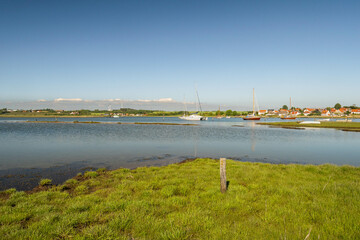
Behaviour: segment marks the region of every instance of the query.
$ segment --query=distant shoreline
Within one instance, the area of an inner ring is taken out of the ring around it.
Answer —
[[[111,118],[113,117],[106,116],[84,115],[39,115],[33,114],[29,115],[25,114],[21,115],[11,114],[13,115],[5,114],[1,114],[0,118]],[[329,119],[342,119],[346,118],[351,119],[360,119],[360,114],[359,116],[355,115],[351,116],[336,116],[332,117],[328,116],[300,116],[295,118],[298,119]],[[150,118],[157,117],[159,118],[166,117],[178,118],[182,115],[169,115],[167,116],[122,116],[118,118],[135,118],[152,117]],[[276,118],[280,119],[280,117],[278,116],[260,116],[262,120],[263,119],[276,119]],[[246,116],[247,115],[241,115],[237,116],[231,116],[231,118],[242,118]],[[212,118],[216,118],[216,116],[213,116],[203,115]]]
[[[173,125],[192,126],[197,126],[200,124],[180,123],[164,123],[152,122],[154,123],[148,122],[101,122],[89,121],[83,122],[75,121],[71,122],[67,121],[24,121],[24,123],[51,123],[70,124],[111,124],[130,125]]]

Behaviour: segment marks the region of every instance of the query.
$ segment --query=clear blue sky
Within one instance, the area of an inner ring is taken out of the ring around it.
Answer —
[[[194,100],[194,83],[198,86],[201,100],[206,103],[251,106],[252,90],[254,86],[260,107],[278,107],[288,103],[291,95],[295,106],[332,106],[336,103],[360,105],[360,1],[158,1],[32,1],[0,0],[0,79],[1,87],[0,102],[50,100],[57,98],[78,98],[92,100],[114,99],[118,98],[128,100],[170,98],[182,102],[185,95],[188,100]]]

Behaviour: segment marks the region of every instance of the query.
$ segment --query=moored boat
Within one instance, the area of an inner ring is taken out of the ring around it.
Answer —
[[[183,116],[179,117],[179,118],[183,120],[196,121],[204,121],[208,120],[208,117],[202,116],[197,113],[198,112],[194,113],[196,114],[186,115],[187,111],[186,107],[186,103],[184,100],[185,106],[185,111]],[[202,111],[201,105],[198,93],[196,89],[195,89],[198,102],[200,108],[200,112],[202,112]]]
[[[321,122],[319,121],[303,121],[298,124],[321,124]]]
[[[258,117],[254,115],[248,115],[242,119],[245,120],[260,120],[261,118],[262,117]]]
[[[291,111],[292,111],[291,96],[290,98],[290,114],[291,115],[287,114],[286,115],[281,117],[282,120],[292,120],[296,119],[296,116],[293,115]]]
[[[282,116],[281,119],[284,120],[291,120],[296,119],[296,117],[290,116]]]
[[[259,120],[262,118],[258,116],[255,116],[255,101],[254,88],[253,90],[253,112],[252,114],[248,114],[247,116],[242,119],[245,120]]]
[[[197,114],[192,114],[188,116],[184,115],[180,117],[179,118],[183,120],[196,121],[203,121],[208,120],[208,118]]]

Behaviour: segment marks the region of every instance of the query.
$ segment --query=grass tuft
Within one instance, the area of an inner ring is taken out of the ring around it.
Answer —
[[[84,177],[87,178],[94,178],[98,176],[99,174],[97,172],[93,171],[88,171],[84,173]]]
[[[41,179],[39,183],[40,186],[47,186],[52,185],[52,180],[50,179]]]

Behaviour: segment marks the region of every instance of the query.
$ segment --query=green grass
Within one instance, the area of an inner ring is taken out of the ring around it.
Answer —
[[[164,167],[146,167],[133,170],[121,169],[110,171],[101,170],[78,176],[60,186],[55,186],[48,190],[31,194],[9,190],[0,193],[0,236],[4,239],[131,239],[304,239],[310,231],[310,239],[358,239],[360,235],[360,168],[346,166],[322,165],[318,166],[308,165],[281,165],[227,161],[227,179],[230,183],[226,194],[220,194],[219,161],[210,159],[199,159],[183,164],[175,164]]]
[[[39,183],[40,186],[44,186],[51,185],[52,184],[52,180],[50,179],[41,179],[41,181]]]
[[[277,126],[284,127],[296,127],[294,128],[300,127],[298,128],[306,127],[325,128],[333,128],[343,130],[353,130],[355,131],[360,130],[360,122],[322,122],[319,124],[300,124],[300,122],[265,122],[261,123],[256,124],[263,125]]]

